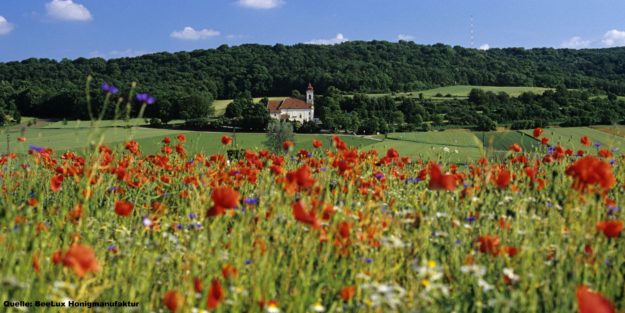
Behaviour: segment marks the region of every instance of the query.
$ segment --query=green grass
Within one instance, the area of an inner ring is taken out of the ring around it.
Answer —
[[[423,93],[424,98],[441,100],[446,99],[445,95],[450,95],[455,98],[467,98],[471,90],[476,88],[497,93],[500,92],[505,92],[514,98],[525,92],[532,92],[537,94],[541,94],[547,90],[553,90],[552,88],[532,87],[495,86],[460,85],[455,85],[453,86],[448,86],[442,87],[419,91],[394,93],[395,96],[418,97],[420,93]],[[391,94],[385,93],[383,94],[369,94],[372,96],[385,96]],[[436,94],[440,94],[444,97],[437,97]]]
[[[548,128],[544,130],[543,137],[546,137],[550,139],[549,144],[553,145],[560,144],[564,147],[576,150],[581,149],[586,150],[595,148],[592,147],[586,147],[581,144],[580,139],[583,136],[588,136],[592,143],[599,143],[603,146],[600,148],[617,148],[625,152],[625,138],[611,134],[589,127],[568,127],[566,128]],[[525,130],[524,132],[530,135],[532,134],[532,130]]]
[[[45,125],[43,128],[67,129],[76,128],[91,128],[95,126],[98,127],[127,127],[132,126],[136,127],[141,126],[145,126],[149,124],[149,119],[143,118],[134,118],[127,121],[121,120],[102,120],[94,122],[90,121],[74,120],[65,122],[61,121],[51,122]],[[174,120],[167,123],[171,125],[183,123],[185,121],[179,120]]]
[[[443,158],[453,162],[465,162],[478,159],[484,154],[480,140],[471,132],[464,130],[449,130],[441,132],[422,132],[400,133],[392,133],[388,135],[386,140],[372,145],[371,148],[377,149],[381,151],[385,151],[390,148],[394,148],[401,154],[415,158],[428,159]]]
[[[475,134],[482,142],[485,149],[495,151],[506,151],[514,144],[519,144],[524,151],[533,151],[541,144],[536,139],[521,132],[517,131],[493,131],[491,132],[476,132]]]
[[[53,129],[49,128],[27,128],[23,136],[28,140],[24,143],[18,142],[17,138],[22,133],[11,131],[10,152],[23,153],[28,151],[30,145],[50,148],[59,151],[84,148],[88,146],[90,142],[97,143],[102,138],[102,144],[114,146],[122,143],[132,138],[140,143],[141,149],[146,154],[156,153],[160,151],[162,139],[166,136],[174,137],[179,134],[185,134],[187,138],[186,150],[192,154],[198,153],[211,154],[223,152],[227,149],[221,144],[220,140],[223,135],[233,136],[233,133],[213,132],[189,131],[135,127],[131,128],[102,128],[98,129],[78,128]],[[261,133],[236,133],[236,145],[242,149],[251,149],[256,150],[265,149],[264,143],[267,134]],[[296,149],[312,149],[312,139],[321,139],[326,147],[332,146],[331,135],[319,135],[295,134]],[[364,147],[377,142],[375,140],[354,136],[339,136],[348,144],[355,147]],[[6,152],[6,133],[1,133],[0,138],[0,152]]]
[[[17,141],[17,137],[22,135],[20,132],[12,132],[10,144],[11,152],[24,153],[28,151],[30,145],[50,148],[61,151],[86,147],[91,143],[97,143],[102,139],[104,144],[111,144],[125,141],[129,138],[140,139],[155,137],[171,136],[179,133],[173,130],[144,128],[136,127],[134,128],[102,128],[97,130],[88,128],[46,129],[48,128],[27,128],[24,134],[28,141],[22,143]],[[0,138],[0,152],[6,152],[7,142],[6,134],[3,132]]]

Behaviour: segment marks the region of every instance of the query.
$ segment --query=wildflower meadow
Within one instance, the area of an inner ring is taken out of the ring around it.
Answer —
[[[444,157],[429,160],[413,159],[399,154],[393,147],[385,151],[352,148],[337,136],[330,144],[314,139],[308,148],[295,149],[293,141],[282,142],[282,151],[248,150],[236,159],[223,154],[187,154],[185,134],[162,138],[160,153],[144,154],[140,143],[130,138],[121,147],[95,144],[86,152],[58,151],[30,144],[27,154],[9,154],[1,156],[0,296],[7,311],[57,311],[66,308],[86,311],[189,312],[613,312],[625,306],[623,222],[623,156],[615,149],[609,149],[583,135],[578,143],[586,149],[573,150],[559,144],[551,145],[542,128],[530,132],[544,147],[528,152],[513,143],[504,159],[496,161],[485,158],[466,164],[451,163]],[[157,100],[142,92],[136,96],[142,111]],[[233,138],[224,135],[215,139],[226,149],[233,145]],[[106,83],[102,88],[109,97],[118,89]],[[28,138],[18,137],[17,145],[28,145]]]

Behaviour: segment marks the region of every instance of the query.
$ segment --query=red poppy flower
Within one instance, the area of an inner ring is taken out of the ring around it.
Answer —
[[[223,135],[221,139],[221,143],[224,145],[230,145],[232,143],[233,139],[231,137]]]
[[[617,220],[607,220],[609,221],[603,221],[599,222],[596,226],[598,230],[602,231],[606,237],[611,238],[615,238],[619,236],[623,229],[623,221]]]
[[[315,180],[311,173],[310,168],[306,165],[301,166],[301,167],[294,171],[287,173],[286,177],[288,182],[292,184],[296,184],[299,188],[306,188],[314,186]]]
[[[212,208],[207,212],[207,216],[215,216],[220,215],[224,213],[226,209],[232,209],[238,206],[241,197],[239,193],[233,189],[229,187],[219,187],[214,189],[211,195],[214,204]]]
[[[543,145],[547,145],[549,141],[549,138],[545,137],[544,136],[541,140],[541,144]]]
[[[519,250],[517,247],[511,246],[505,246],[503,250],[506,254],[507,255],[512,258],[512,257],[516,256],[519,252]]]
[[[126,217],[130,215],[132,213],[134,206],[133,204],[127,201],[123,200],[119,200],[115,202],[115,212],[117,215]]]
[[[170,144],[171,142],[171,138],[169,137],[164,137],[162,141],[164,144]]]
[[[609,158],[613,156],[612,152],[610,150],[606,149],[602,149],[598,151],[598,155],[601,157],[605,158]]]
[[[515,143],[514,145],[513,143],[513,145],[509,147],[509,151],[518,152],[516,153],[521,152],[522,152],[522,150],[521,146]]]
[[[24,137],[19,137],[16,139],[20,142],[25,142],[26,140],[26,138]]]
[[[213,279],[211,283],[211,287],[209,291],[207,301],[207,305],[208,309],[212,310],[217,308],[224,297],[224,292],[222,287],[220,283],[217,279]]]
[[[322,141],[316,139],[312,141],[312,144],[314,148],[319,148],[323,146],[323,145]]]
[[[304,209],[303,201],[299,200],[292,204],[292,213],[295,219],[300,222],[309,225],[314,229],[318,229],[321,228],[321,225],[315,214],[314,209],[313,209],[308,212]]]
[[[285,150],[289,150],[292,146],[293,148],[294,144],[293,141],[287,140],[282,143],[282,148]]]
[[[612,172],[612,168],[610,164],[602,160],[592,156],[587,156],[577,160],[574,164],[570,165],[566,170],[566,175],[573,177],[574,181],[573,188],[579,191],[588,191],[591,185],[599,185],[606,191],[612,188],[616,184],[616,180]]]
[[[456,187],[457,183],[454,175],[448,174],[442,174],[440,167],[436,164],[431,164],[429,167],[429,171],[430,179],[428,187],[432,190],[442,190],[453,191]]]
[[[511,179],[511,174],[509,170],[508,169],[504,169],[499,172],[497,177],[496,180],[496,184],[498,188],[503,189],[507,187],[510,183]]]
[[[186,140],[186,135],[184,134],[178,134],[180,135],[176,135],[178,136],[176,137],[179,142],[184,143]]]
[[[78,277],[84,277],[87,273],[98,271],[100,267],[95,256],[95,253],[93,249],[87,246],[79,244],[74,244],[64,253],[57,252],[53,257],[53,261],[57,264],[62,262],[63,266],[72,268]]]
[[[348,301],[354,297],[356,292],[356,286],[352,286],[354,285],[350,286],[346,286],[342,288],[340,292],[340,296],[343,301]]]
[[[194,289],[196,293],[200,293],[201,294],[203,290],[202,281],[199,277],[194,277],[193,284],[194,282]]]
[[[37,254],[34,254],[32,257],[32,264],[33,270],[37,273],[41,272],[40,271],[40,263],[39,258]]]
[[[233,266],[229,264],[224,264],[224,266],[222,268],[222,274],[224,278],[225,279],[237,277],[238,273],[237,269]]]
[[[480,252],[495,255],[499,254],[500,238],[496,235],[483,235],[485,236],[480,236],[477,240],[477,245]]]
[[[591,144],[591,143],[588,137],[586,136],[584,136],[580,138],[580,142],[585,146],[590,146]]]
[[[64,176],[60,175],[56,175],[51,178],[50,183],[51,190],[54,192],[56,192],[60,191],[62,184],[64,180]]]
[[[533,131],[533,137],[537,138],[540,137],[543,133],[543,129],[541,128],[535,128]]]
[[[166,292],[163,297],[163,302],[166,307],[172,312],[176,312],[184,303],[184,296],[180,293],[174,290],[169,290],[171,291]]]
[[[612,303],[607,299],[600,294],[600,293],[589,290],[587,286],[583,285],[579,285],[577,288],[576,294],[578,306],[578,313],[617,313]]]

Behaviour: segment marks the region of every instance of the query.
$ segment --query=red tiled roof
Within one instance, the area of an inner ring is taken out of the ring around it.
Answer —
[[[268,110],[272,113],[279,113],[281,109],[311,109],[312,105],[302,100],[294,98],[287,98],[283,100],[270,100],[267,105]]]
[[[282,101],[283,100],[271,100],[269,101],[268,102],[267,107],[270,113],[278,113],[280,112],[279,107]]]

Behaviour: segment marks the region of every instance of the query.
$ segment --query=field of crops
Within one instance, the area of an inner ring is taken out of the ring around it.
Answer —
[[[0,298],[104,305],[112,301],[135,302],[140,312],[573,312],[583,306],[607,309],[625,307],[625,244],[621,234],[623,225],[623,159],[620,154],[579,157],[549,150],[549,157],[513,152],[500,164],[483,160],[458,167],[449,164],[450,159],[443,156],[438,163],[404,157],[393,148],[373,154],[349,146],[367,143],[353,137],[335,138],[308,136],[298,138],[299,146],[275,155],[249,151],[242,160],[227,160],[222,154],[190,155],[191,146],[217,142],[225,148],[234,142],[223,134],[162,133],[149,149],[136,141],[127,141],[122,152],[102,146],[83,156],[46,150],[44,135],[40,147],[31,147],[29,154],[0,157],[2,183],[0,225]],[[440,138],[423,139],[425,145],[437,145]],[[595,155],[594,147],[585,147],[587,154]],[[420,140],[418,133],[404,139]],[[249,139],[240,134],[239,145]],[[140,137],[142,129],[136,129],[135,138]],[[146,150],[163,151],[147,155]],[[66,134],[81,138],[83,133]]]

